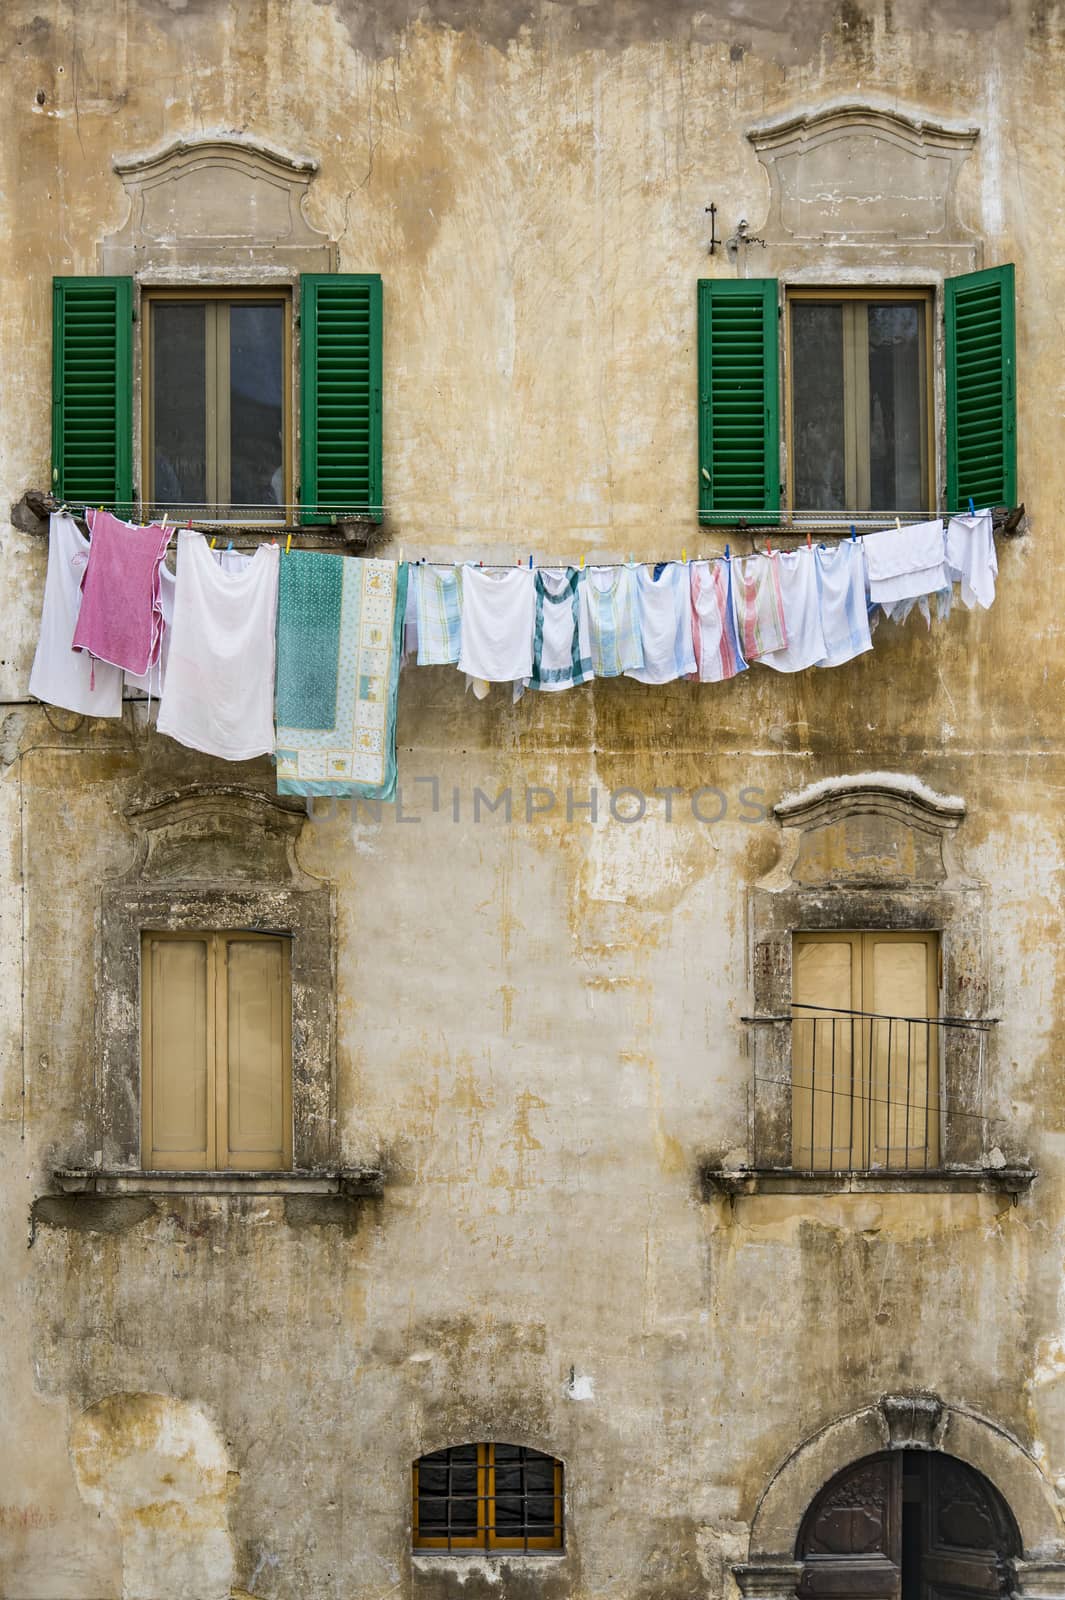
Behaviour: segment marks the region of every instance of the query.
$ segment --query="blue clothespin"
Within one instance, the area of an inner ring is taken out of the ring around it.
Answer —
[[[227,553],[232,552],[234,548],[233,540],[231,538],[227,545]]]
[[[533,564],[533,556],[530,552],[528,559],[528,566],[531,571]]]
[[[850,532],[852,541],[856,543],[856,527],[852,524],[850,527]]]
[[[724,559],[729,562],[730,558],[730,545],[726,544],[724,552]]]
[[[974,498],[972,496],[968,497],[969,515],[971,516],[975,516],[975,511]]]

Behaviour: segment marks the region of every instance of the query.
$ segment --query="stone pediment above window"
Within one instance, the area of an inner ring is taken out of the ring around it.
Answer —
[[[845,104],[750,129],[747,136],[766,170],[770,188],[769,212],[763,225],[752,224],[747,231],[765,241],[765,247],[741,240],[732,244],[742,276],[786,275],[794,282],[805,276],[823,282],[851,270],[863,273],[946,276],[972,271],[981,265],[981,241],[958,217],[957,186],[960,172],[979,136],[978,128],[935,124],[869,105]]]
[[[323,273],[336,271],[336,243],[307,222],[303,209],[319,164],[311,158],[291,156],[245,138],[219,136],[196,141],[180,140],[158,153],[115,161],[114,168],[130,199],[130,211],[124,226],[99,242],[99,271],[109,275],[136,275],[142,282],[179,281],[184,273],[194,273],[198,283],[215,277],[221,282],[291,279],[298,273]]]

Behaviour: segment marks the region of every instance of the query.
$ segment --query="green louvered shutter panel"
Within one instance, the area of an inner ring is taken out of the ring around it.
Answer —
[[[53,279],[53,405],[52,490],[59,499],[72,504],[104,504],[128,516],[133,510],[132,452],[132,277],[57,277]]]
[[[699,510],[702,523],[774,520],[780,505],[777,281],[773,279],[736,281],[702,280],[698,284],[699,442]]]
[[[301,282],[301,521],[307,523],[327,522],[338,515],[382,520],[381,430],[382,288],[380,275],[337,274],[333,275],[303,275]]]
[[[1014,266],[1009,264],[945,280],[947,451],[947,495],[949,511],[965,510],[971,496],[977,508],[1017,504],[1016,458]]]

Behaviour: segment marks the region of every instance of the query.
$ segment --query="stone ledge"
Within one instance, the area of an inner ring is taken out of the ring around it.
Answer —
[[[371,1167],[345,1167],[326,1171],[138,1171],[129,1169],[59,1168],[52,1173],[54,1183],[63,1195],[103,1197],[129,1195],[275,1195],[331,1196],[349,1200],[381,1195],[385,1180],[380,1169]]]
[[[779,1168],[743,1168],[727,1169],[703,1166],[700,1171],[703,1198],[708,1199],[715,1195],[734,1199],[758,1195],[830,1195],[844,1193],[1007,1193],[1015,1200],[1029,1189],[1037,1174],[1031,1167],[958,1167],[906,1172],[873,1171],[865,1172],[795,1171]]]

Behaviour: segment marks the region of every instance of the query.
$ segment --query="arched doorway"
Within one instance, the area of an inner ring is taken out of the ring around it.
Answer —
[[[795,1553],[803,1568],[797,1594],[812,1600],[996,1600],[1014,1588],[1012,1560],[1021,1553],[1021,1541],[1013,1515],[996,1489],[984,1476],[955,1457],[936,1451],[903,1449],[865,1457],[834,1476],[817,1495],[802,1521]]]

